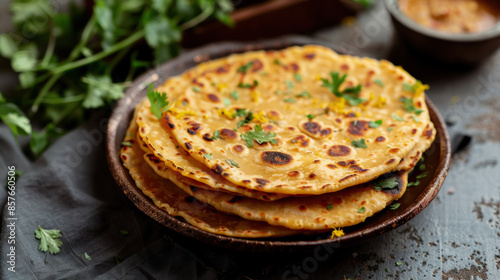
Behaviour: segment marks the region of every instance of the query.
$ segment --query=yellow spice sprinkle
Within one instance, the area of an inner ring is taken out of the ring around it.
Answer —
[[[425,84],[423,84],[419,81],[418,80],[414,86],[415,90],[415,97],[420,97],[424,94],[425,90],[427,90],[429,89],[429,85]]]
[[[189,110],[190,109],[184,110],[180,110],[173,108],[169,110],[173,115],[179,118],[187,116],[196,116],[196,112]]]
[[[225,89],[228,88],[228,85],[224,83],[221,83],[217,85],[217,88],[219,92],[221,92]]]
[[[334,239],[334,238],[343,236],[344,234],[343,230],[339,228],[340,229],[333,228],[333,231],[332,231],[330,239]]]
[[[263,111],[259,111],[258,113],[253,114],[253,120],[262,124],[268,122],[268,120],[265,116]]]
[[[220,116],[224,116],[229,119],[231,120],[234,119],[233,114],[235,113],[233,108],[229,109],[218,109],[217,112]]]
[[[252,102],[259,102],[260,96],[260,92],[256,91],[251,91],[250,93]]]
[[[386,103],[386,98],[381,96],[379,96],[375,101],[373,105],[374,107],[383,108],[383,107]]]

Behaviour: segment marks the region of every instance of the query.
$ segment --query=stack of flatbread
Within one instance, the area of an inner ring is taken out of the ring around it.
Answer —
[[[151,107],[158,107],[158,100],[146,98],[137,106],[121,151],[121,159],[138,187],[160,208],[203,230],[222,235],[251,238],[274,237],[305,233],[309,234],[355,225],[385,208],[404,194],[408,181],[408,175],[434,140],[435,132],[425,101],[424,86],[401,68],[385,61],[341,55],[327,48],[313,45],[274,51],[250,52],[202,63],[179,76],[169,78],[155,93],[167,93],[169,105],[161,108],[161,115],[154,114]]]

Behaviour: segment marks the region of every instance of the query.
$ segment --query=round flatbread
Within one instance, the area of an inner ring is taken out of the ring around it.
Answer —
[[[407,155],[421,139],[422,132],[430,121],[423,92],[425,88],[404,70],[386,61],[340,55],[327,48],[316,46],[307,46],[267,52],[261,51],[235,55],[201,64],[175,78],[176,86],[171,86],[168,80],[164,87],[169,95],[177,97],[174,106],[163,116],[163,129],[169,130],[182,148],[198,161],[237,186],[267,192],[287,194],[319,194],[333,192],[371,180],[396,168],[403,157]],[[157,128],[145,120],[141,124],[140,136],[155,147],[164,147],[168,145],[165,138],[158,137]],[[193,179],[213,186],[195,174]],[[165,162],[169,160],[160,153],[159,158]],[[352,94],[359,89],[359,96]],[[149,108],[147,101],[144,108]]]

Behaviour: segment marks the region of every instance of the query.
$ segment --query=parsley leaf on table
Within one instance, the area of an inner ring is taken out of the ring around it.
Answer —
[[[61,240],[59,239],[61,236],[60,230],[52,229],[54,230],[47,230],[40,227],[42,226],[38,226],[38,229],[34,231],[35,233],[35,237],[40,240],[39,250],[43,252],[45,252],[49,251],[50,254],[56,254],[60,252],[60,248],[61,248],[63,244]]]
[[[249,131],[244,134],[240,135],[243,140],[246,141],[247,145],[250,149],[254,144],[254,140],[260,144],[262,144],[266,142],[270,142],[274,144],[278,143],[277,142],[277,140],[273,138],[276,137],[276,133],[272,132],[267,132],[263,131],[261,125],[255,125],[254,129],[253,131]]]

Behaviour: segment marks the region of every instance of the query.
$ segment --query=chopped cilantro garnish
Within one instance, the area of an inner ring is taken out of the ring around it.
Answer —
[[[277,143],[277,140],[273,138],[277,135],[273,132],[267,132],[267,133],[262,129],[261,125],[255,125],[255,126],[253,131],[249,131],[244,134],[241,134],[240,137],[245,141],[246,141],[247,145],[250,149],[254,144],[254,140],[261,144],[268,142],[275,144]]]
[[[277,95],[281,95],[282,93],[282,91],[280,90],[276,90],[275,92]]]
[[[253,88],[257,86],[259,85],[257,84],[259,84],[257,80],[255,80],[254,79],[253,84],[249,84],[240,82],[237,86],[241,88]]]
[[[389,208],[391,210],[395,210],[399,208],[400,204],[401,203],[394,203],[390,205]]]
[[[381,124],[382,126],[383,121],[382,120],[378,120],[374,122],[372,121],[370,121],[368,125],[369,125],[370,128],[378,128]]]
[[[182,104],[183,106],[187,106],[188,104],[188,102],[187,101],[183,101]]]
[[[353,125],[353,126],[357,126],[358,120],[354,120]]]
[[[426,169],[426,166],[423,162],[421,165],[420,163],[419,170],[422,171]]]
[[[352,146],[356,148],[367,148],[367,146],[365,142],[365,139],[361,139],[359,140],[353,140],[351,143]]]
[[[208,153],[204,154],[204,157],[209,160],[213,159],[212,158],[212,154]]]
[[[362,207],[356,211],[359,213],[364,213],[366,211],[365,207]]]
[[[252,61],[238,68],[237,71],[241,73],[246,73],[252,66],[254,62]]]
[[[230,95],[234,100],[238,100],[239,99],[239,95],[237,91],[232,91],[231,90]]]
[[[297,82],[301,82],[302,80],[302,76],[299,74],[298,73],[294,73],[294,77]]]
[[[417,123],[420,123],[420,121],[418,117],[411,115],[412,119]]]
[[[408,183],[408,187],[411,187],[420,185],[420,181],[418,179],[417,181]]]
[[[61,236],[60,230],[52,229],[54,230],[47,230],[40,227],[42,226],[38,226],[38,229],[34,231],[35,233],[35,237],[40,240],[40,244],[38,248],[43,252],[45,252],[49,251],[50,254],[56,254],[60,252],[60,248],[61,248],[63,244],[61,240],[59,239]]]
[[[388,127],[387,130],[388,131],[390,132],[394,129],[392,127]]]
[[[375,79],[374,82],[375,83],[382,87],[384,87],[384,83],[379,79]]]
[[[196,86],[195,85],[194,87],[193,85],[192,90],[198,93],[202,90],[198,87]]]
[[[304,91],[296,95],[296,97],[311,97],[310,93],[308,91]]]
[[[150,84],[150,85],[147,92],[147,96],[151,104],[150,111],[159,119],[162,117],[163,113],[164,113],[169,109],[168,104],[169,106],[169,102],[167,99],[167,94],[164,92],[157,92],[153,90],[153,84]]]
[[[210,139],[212,140],[216,140],[220,138],[220,131],[218,130],[216,130],[213,135]]]
[[[84,257],[88,260],[92,260],[92,259],[88,254],[86,251],[84,254]]]
[[[375,190],[379,191],[383,189],[392,189],[398,186],[397,178],[396,177],[393,177],[385,179],[375,182],[373,186]]]
[[[286,102],[291,103],[296,103],[296,100],[292,98],[287,98],[283,100]]]
[[[223,104],[227,107],[231,105],[231,100],[228,98],[223,98]]]
[[[289,89],[293,88],[294,84],[293,86],[293,82],[289,81],[285,81],[285,84],[288,89]]]
[[[232,160],[228,159],[225,161],[233,166],[237,167],[238,169],[239,167],[238,163]]]
[[[405,120],[394,113],[391,114],[393,115],[391,115],[393,119],[395,119],[397,121],[403,121]]]
[[[428,172],[425,172],[416,176],[417,179],[421,179],[427,177],[428,176]]]
[[[396,263],[397,266],[401,266],[403,263],[399,261],[397,262]]]
[[[274,60],[274,64],[282,66],[284,65],[280,60],[276,59]]]
[[[403,90],[409,92],[414,93],[415,90],[414,85],[408,84],[409,83],[404,83],[403,86]]]
[[[346,81],[347,74],[344,74],[341,78],[339,72],[331,72],[330,74],[331,78],[331,82],[327,79],[322,78],[321,81],[323,82],[322,86],[328,88],[336,97],[343,98],[348,101],[351,106],[356,106],[362,103],[368,101],[365,99],[361,99],[358,94],[361,92],[362,86],[358,85],[354,87],[350,87],[346,88],[342,91],[340,91],[340,86]]]
[[[121,143],[123,146],[127,146],[131,147],[133,145],[129,142],[123,142]]]
[[[310,114],[306,115],[306,117],[310,120],[311,120],[317,117],[317,116]]]
[[[240,120],[237,124],[237,128],[239,128],[242,126],[251,122],[253,118],[253,113],[251,109],[249,112],[246,112],[246,109],[237,109],[235,113],[234,112],[233,117],[242,117],[246,118],[244,120]]]
[[[332,204],[328,204],[327,207],[328,210],[331,210],[332,208]]]
[[[407,112],[411,113],[415,113],[416,115],[420,115],[424,110],[417,108],[414,106],[414,102],[412,98],[401,97],[399,100],[402,102],[404,107]]]

